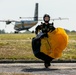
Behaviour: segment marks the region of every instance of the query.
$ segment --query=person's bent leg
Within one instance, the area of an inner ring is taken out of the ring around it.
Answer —
[[[48,57],[48,59],[44,61],[44,65],[46,69],[47,68],[52,65],[50,64],[51,62],[54,58],[50,57]]]

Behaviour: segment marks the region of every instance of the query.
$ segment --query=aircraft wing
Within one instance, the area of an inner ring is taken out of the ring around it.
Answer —
[[[0,22],[8,22],[6,21],[15,22],[21,22],[18,20],[0,20]]]
[[[69,20],[69,18],[63,18],[59,17],[59,18],[50,19],[54,21],[55,20]]]
[[[13,20],[0,20],[0,22],[6,22],[6,24],[10,24],[12,22],[19,22],[21,21]]]
[[[64,18],[58,17],[60,18],[51,18],[50,20],[54,21],[57,20],[69,20],[69,18]],[[39,21],[43,21],[40,17],[38,20]]]

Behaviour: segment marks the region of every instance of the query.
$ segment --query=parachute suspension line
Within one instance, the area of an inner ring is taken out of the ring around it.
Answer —
[[[49,42],[46,36],[46,40],[50,48],[51,51],[51,47]]]

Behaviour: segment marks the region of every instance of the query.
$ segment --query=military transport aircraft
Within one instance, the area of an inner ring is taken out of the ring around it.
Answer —
[[[0,22],[6,22],[6,25],[10,24],[11,22],[15,22],[15,24],[14,28],[16,31],[17,32],[23,30],[27,30],[32,27],[38,23],[38,3],[36,3],[35,8],[35,12],[34,17],[30,17],[34,19],[32,20],[23,20],[19,21],[15,20],[0,20]],[[21,16],[20,18],[22,18]]]
[[[19,17],[21,18],[19,19],[24,18],[26,18],[24,19],[26,20],[20,20],[20,21],[16,20],[0,20],[0,22],[6,22],[6,25],[10,24],[11,22],[15,22],[14,29],[16,30],[15,33],[17,33],[22,30],[27,30],[32,27],[36,25],[38,22],[38,21],[42,21],[42,18],[41,20],[42,17],[38,17],[38,3],[37,2],[35,6],[35,10],[34,17]],[[57,20],[64,20],[69,18],[64,18],[58,17],[60,18],[51,19],[52,21]],[[27,20],[26,19],[27,18],[29,19],[30,18],[34,20]],[[40,19],[39,20],[39,18],[40,18]]]

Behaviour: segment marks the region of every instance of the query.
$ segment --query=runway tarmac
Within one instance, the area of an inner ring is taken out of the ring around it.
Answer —
[[[3,64],[2,62],[0,65],[0,73],[4,73],[2,72],[7,73],[7,72],[14,73],[23,73],[27,74],[25,73],[36,75],[76,75],[76,63],[51,63],[51,65],[47,70],[44,66],[44,63],[10,63],[6,64],[6,63]]]

